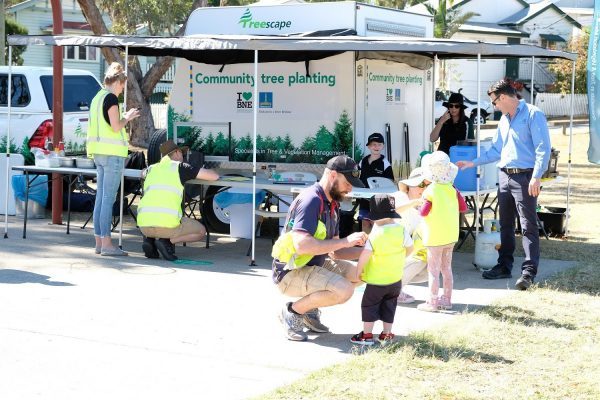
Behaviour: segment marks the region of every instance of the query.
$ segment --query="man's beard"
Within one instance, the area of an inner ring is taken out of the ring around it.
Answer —
[[[329,193],[332,199],[338,202],[341,202],[344,198],[345,194],[347,194],[347,192],[343,192],[343,194],[339,189],[339,182],[336,180],[331,188]]]

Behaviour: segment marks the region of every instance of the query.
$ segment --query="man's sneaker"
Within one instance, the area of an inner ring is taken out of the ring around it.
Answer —
[[[512,278],[511,272],[506,268],[503,266],[498,264],[491,269],[483,272],[481,276],[485,279],[501,279]]]
[[[524,274],[515,282],[515,287],[520,290],[527,290],[533,283],[533,279],[530,275]]]
[[[448,297],[444,296],[440,296],[438,300],[438,308],[444,310],[451,310],[453,306],[452,305],[451,301]]]
[[[309,311],[302,315],[303,321],[305,326],[310,330],[317,333],[329,333],[329,328],[320,322],[320,317],[321,313],[319,309],[314,309]]]
[[[153,238],[149,238],[144,236],[143,241],[142,248],[144,252],[146,258],[154,259],[158,259],[159,258],[159,254],[155,244],[155,239]]]
[[[161,256],[165,259],[169,261],[174,261],[178,259],[178,258],[174,253],[174,247],[171,243],[169,239],[159,239],[155,241],[155,243],[156,247]]]
[[[408,294],[403,291],[401,291],[399,297],[398,295],[397,303],[400,304],[410,304],[415,302],[415,298],[412,296]]]
[[[355,344],[366,345],[370,346],[374,344],[373,334],[371,333],[365,333],[361,331],[361,332],[351,337],[350,341]]]
[[[383,344],[391,343],[393,340],[395,336],[393,333],[386,333],[382,332],[378,337],[378,341]]]
[[[307,335],[303,331],[304,325],[302,315],[295,314],[289,311],[288,310],[288,306],[292,303],[288,303],[284,305],[284,306],[279,317],[284,329],[285,334],[288,340],[297,341],[304,341],[307,339]]]

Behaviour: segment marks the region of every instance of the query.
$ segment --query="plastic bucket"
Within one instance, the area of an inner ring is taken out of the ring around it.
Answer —
[[[492,189],[497,187],[498,179],[498,169],[495,161],[481,166],[482,175],[480,179],[480,189]],[[492,139],[490,138],[480,141],[480,153],[482,154],[492,147]]]
[[[45,218],[45,206],[35,201],[30,199],[28,202],[27,213],[27,219],[41,219]],[[25,214],[25,202],[15,197],[16,215],[19,218],[24,218]]]
[[[233,204],[228,207],[230,218],[230,236],[236,238],[241,238],[252,239],[252,218],[253,208],[251,203],[241,203],[239,204]]]
[[[469,168],[463,170],[460,168],[453,184],[461,191],[476,191],[477,168]],[[471,161],[477,157],[477,146],[456,145],[450,148],[450,161],[454,163],[458,161]]]

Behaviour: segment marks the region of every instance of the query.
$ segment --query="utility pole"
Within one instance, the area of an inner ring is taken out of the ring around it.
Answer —
[[[0,57],[0,65],[5,65],[6,49],[6,42],[5,19],[5,0],[0,0]]]
[[[62,47],[54,46],[52,51],[53,57],[53,97],[52,101],[53,107],[53,140],[56,145],[63,139],[63,51]],[[62,224],[63,182],[62,176],[58,174],[53,174],[52,191],[52,224]],[[60,0],[51,0],[52,13],[53,19],[53,35],[59,35],[63,33],[63,22],[62,5]]]

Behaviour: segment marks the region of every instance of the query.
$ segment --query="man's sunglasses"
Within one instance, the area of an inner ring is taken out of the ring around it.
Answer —
[[[353,177],[355,178],[359,178],[360,176],[360,170],[356,168],[355,169],[347,170],[337,170],[337,172],[344,174],[349,174]]]
[[[447,107],[448,109],[457,108],[455,109],[460,109],[462,107],[461,104],[448,104]]]
[[[423,181],[416,187],[421,188],[425,188],[429,185],[427,184]]]

